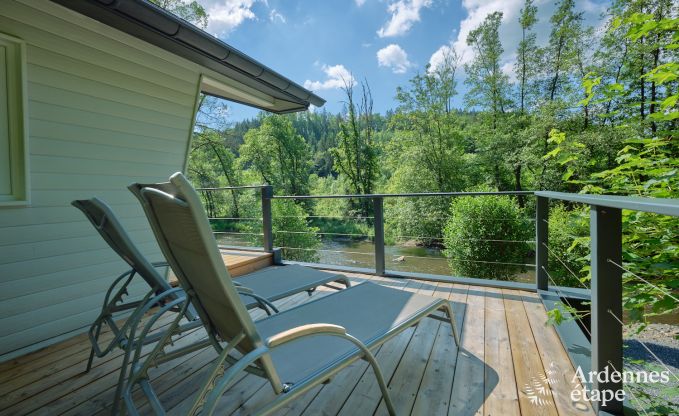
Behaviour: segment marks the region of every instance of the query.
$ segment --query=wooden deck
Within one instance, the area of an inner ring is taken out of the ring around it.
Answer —
[[[397,410],[402,414],[423,415],[569,415],[594,414],[587,403],[573,403],[570,398],[574,370],[553,328],[545,326],[546,316],[543,306],[533,293],[450,284],[349,274],[355,284],[368,280],[393,287],[448,299],[452,302],[462,334],[462,349],[455,346],[449,325],[428,318],[377,349],[376,356],[389,383]],[[0,413],[11,415],[37,414],[104,415],[111,400],[121,356],[119,352],[97,360],[89,373],[83,374],[90,345],[82,335],[0,365]],[[386,415],[375,378],[365,362],[359,361],[340,373],[328,384],[315,388],[278,414],[293,415]],[[211,349],[206,349],[164,364],[151,371],[152,383],[170,414],[184,414],[210,362],[217,354]],[[270,386],[260,378],[246,374],[223,396],[217,415],[246,415],[274,396]],[[282,310],[309,300],[305,293],[278,302]],[[204,336],[202,329],[182,335],[177,344],[192,342]],[[319,289],[313,296],[324,296],[333,291]],[[253,311],[257,319],[262,313]],[[142,409],[151,414],[148,406]]]
[[[273,264],[273,255],[270,253],[254,251],[248,251],[228,249],[222,249],[221,251],[224,262],[228,269],[231,276],[236,277],[244,275],[269,266]],[[176,276],[170,271],[169,280],[171,285],[176,286],[178,283]]]

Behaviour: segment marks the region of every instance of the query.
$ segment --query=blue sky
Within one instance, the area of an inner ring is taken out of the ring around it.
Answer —
[[[473,54],[465,42],[467,33],[481,22],[489,12],[500,11],[504,13],[501,35],[505,52],[503,59],[504,70],[511,76],[515,50],[520,36],[520,28],[517,21],[524,0],[230,0],[199,0],[210,14],[209,32],[277,71],[312,90],[328,101],[324,108],[331,112],[339,112],[343,107],[342,79],[367,80],[372,90],[375,111],[382,113],[397,106],[394,98],[397,86],[404,86],[413,75],[424,70],[426,63],[435,63],[442,50],[453,47],[461,55],[463,63],[473,58]],[[576,0],[578,9],[584,11],[587,25],[599,26],[601,14],[609,3],[604,0]],[[554,9],[554,0],[536,0],[539,22],[536,28],[539,42],[545,42],[549,33],[548,20]],[[254,116],[259,111],[235,104],[231,107],[230,116],[232,122]],[[460,71],[457,105],[462,105],[464,72]]]

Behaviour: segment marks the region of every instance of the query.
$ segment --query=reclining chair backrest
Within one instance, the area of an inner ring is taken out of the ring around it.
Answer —
[[[132,184],[128,188],[140,200],[161,248],[185,291],[193,297],[193,302],[203,323],[208,331],[219,336],[222,341],[230,341],[243,334],[245,338],[236,346],[242,353],[246,353],[262,345],[263,343],[247,310],[241,301],[220,253],[206,215],[197,193],[185,177],[180,173],[176,173],[170,177],[170,183],[152,184]],[[269,355],[265,354],[260,360],[261,367],[267,374],[275,389],[280,391],[280,384]]]
[[[116,253],[136,271],[152,288],[156,288],[156,293],[159,294],[172,288],[167,281],[148,260],[144,257],[131,240],[109,206],[101,200],[95,197],[87,200],[76,200],[72,201],[72,205],[82,211],[102,237]]]

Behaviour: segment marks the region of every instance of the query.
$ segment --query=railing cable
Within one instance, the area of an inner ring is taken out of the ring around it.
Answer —
[[[649,354],[659,362],[677,381],[679,381],[679,377],[673,373],[670,369],[642,340],[636,340],[647,350]],[[620,325],[624,327],[624,322],[609,309],[607,311],[615,320],[619,322]]]
[[[260,220],[261,222],[262,218],[260,217],[208,217],[208,220]]]
[[[414,256],[412,255],[403,255],[401,256],[393,255],[393,257],[414,258],[420,259],[439,260],[452,260],[456,261],[476,263],[493,264],[508,265],[517,266],[532,267],[536,266],[533,264],[514,263],[508,262],[499,262],[487,261],[464,259],[457,258],[437,257]]]
[[[535,243],[535,240],[512,240],[492,239],[470,238],[461,238],[457,240],[472,241],[492,242],[515,243]],[[395,236],[395,238],[402,239],[402,238],[417,239],[430,239],[443,240],[443,237],[433,237],[413,236],[409,236]]]
[[[569,307],[574,310],[578,310],[572,306],[568,299],[563,293],[550,274],[544,266],[541,266],[554,286],[555,287],[560,298],[564,300]],[[587,332],[591,339],[592,335],[590,331],[580,317],[574,317],[582,324],[582,328]]]
[[[546,243],[542,242],[542,245],[547,249],[549,253],[561,263],[571,274],[585,289],[589,290],[590,288],[585,285],[580,279],[580,277],[575,274],[557,254],[553,251],[552,251]]]
[[[632,396],[637,402],[639,406],[646,416],[648,416],[648,414],[645,409],[645,407],[642,403],[641,400],[636,397],[631,388],[630,387],[629,391]],[[618,370],[613,364],[610,360],[607,360],[608,364],[616,371],[621,375],[623,374],[623,371]]]
[[[214,231],[213,234],[220,234],[239,235],[256,235],[261,236],[264,234],[262,233],[243,232],[239,232],[221,231]]]
[[[292,247],[282,246],[281,249],[303,250],[304,251],[317,251],[328,252],[337,253],[350,254],[363,255],[374,256],[374,253],[359,252],[343,251],[338,250],[320,249],[312,249],[297,247]]]
[[[609,263],[613,264],[625,272],[629,273],[638,279],[651,286],[679,303],[679,299],[670,292],[652,283],[631,271],[625,268],[611,259],[606,259]]]
[[[277,230],[273,233],[290,234],[304,234],[323,235],[327,235],[348,236],[352,236],[367,237],[374,238],[373,235],[353,233],[344,233],[324,232],[302,231],[293,231],[281,230]]]

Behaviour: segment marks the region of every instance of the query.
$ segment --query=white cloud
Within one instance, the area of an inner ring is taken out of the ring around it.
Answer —
[[[420,21],[420,9],[432,6],[432,0],[399,0],[389,4],[387,9],[391,16],[390,20],[382,27],[377,31],[378,37],[387,37],[400,36],[405,34],[412,28],[413,24]]]
[[[365,4],[366,0],[355,0],[355,4],[359,7],[363,6]]]
[[[269,20],[272,22],[280,21],[282,23],[286,23],[286,18],[279,12],[275,9],[271,9],[269,15]]]
[[[408,59],[407,53],[397,44],[391,44],[381,49],[377,53],[378,65],[391,68],[394,73],[401,74],[406,72],[413,64]]]
[[[431,55],[429,62],[430,66],[429,71],[433,71],[439,67],[444,61],[446,55],[452,53],[453,50],[451,45],[443,45],[435,52]]]
[[[344,88],[346,86],[352,86],[356,84],[356,80],[351,73],[344,65],[339,64],[333,66],[323,65],[322,70],[326,75],[326,79],[323,81],[315,81],[307,80],[303,83],[305,88],[314,91]]]
[[[503,12],[503,19],[499,30],[502,43],[505,52],[502,57],[502,70],[513,79],[514,64],[516,60],[516,52],[521,36],[521,28],[518,22],[520,11],[524,6],[524,0],[462,0],[462,7],[466,10],[467,16],[460,23],[459,27],[452,30],[457,35],[447,44],[442,45],[430,58],[430,64],[434,66],[440,63],[444,52],[453,47],[461,57],[461,64],[470,62],[475,54],[471,47],[467,45],[466,40],[469,32],[479,26],[488,14],[498,11]],[[547,41],[551,28],[549,20],[555,9],[554,0],[535,0],[535,4],[538,8],[537,18],[538,22],[534,28],[538,45],[544,45]],[[599,4],[590,0],[576,0],[575,10],[585,10],[583,25],[593,25],[598,23],[600,15],[607,7],[605,3]]]
[[[256,0],[208,0],[202,2],[209,16],[208,32],[214,33],[218,36],[226,36],[234,30],[246,20],[255,20],[256,16],[252,9]]]

